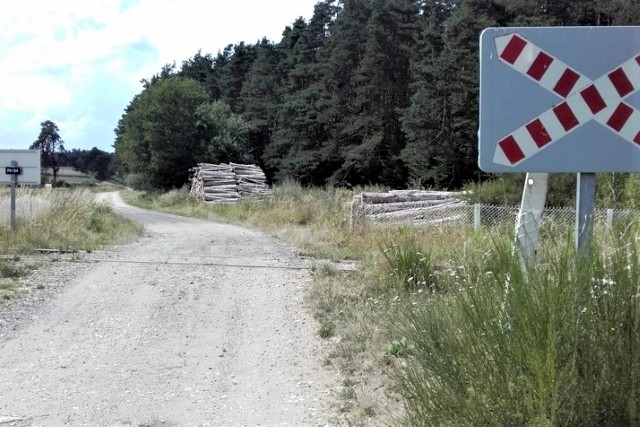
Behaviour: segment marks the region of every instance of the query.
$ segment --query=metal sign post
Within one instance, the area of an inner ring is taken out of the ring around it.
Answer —
[[[593,239],[594,225],[594,216],[596,197],[596,177],[594,173],[579,173],[577,180],[576,215],[576,225],[575,236],[576,246],[579,252],[587,251],[590,247]]]
[[[10,206],[11,211],[10,215],[11,227],[14,232],[17,228],[16,219],[16,190],[18,179],[18,175],[20,172],[17,161],[11,161],[10,168],[5,168],[5,173],[11,172],[11,208]]]
[[[542,214],[545,206],[548,180],[548,174],[542,173],[528,173],[526,177],[521,204],[516,222],[516,239],[522,260],[526,265],[534,260],[538,248],[540,235],[539,228],[542,221]]]

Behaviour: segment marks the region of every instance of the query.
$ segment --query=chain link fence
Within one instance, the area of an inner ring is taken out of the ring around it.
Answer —
[[[32,191],[28,189],[19,189],[16,194],[16,218],[33,218],[49,209],[51,204],[50,201],[43,197],[32,194]],[[10,224],[11,202],[10,195],[4,194],[0,196],[0,225],[5,226]]]
[[[482,227],[497,228],[515,228],[519,207],[486,205],[482,204],[467,204],[463,202],[453,200],[449,200],[429,206],[415,207],[415,204],[398,205],[384,208],[379,205],[353,203],[351,215],[351,223],[352,229],[356,229],[366,224],[371,225],[392,224],[400,226],[432,226],[451,225],[478,228]],[[594,224],[596,228],[601,228],[611,229],[615,227],[625,228],[630,224],[636,222],[640,219],[640,211],[634,210],[602,209],[596,209],[594,217]],[[572,229],[576,222],[576,210],[571,208],[547,208],[541,214],[541,224],[542,228],[553,226],[554,230],[561,229]]]

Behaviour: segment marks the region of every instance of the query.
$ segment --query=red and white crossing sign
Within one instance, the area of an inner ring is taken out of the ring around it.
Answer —
[[[557,27],[551,28],[489,28],[481,34],[480,130],[479,164],[482,170],[492,172],[601,172],[640,171],[640,117],[638,92],[640,88],[640,27]]]

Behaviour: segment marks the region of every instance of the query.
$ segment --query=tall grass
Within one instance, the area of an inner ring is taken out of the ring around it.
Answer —
[[[113,213],[109,207],[95,203],[95,195],[87,190],[67,190],[45,191],[32,190],[28,192],[29,196],[40,201],[46,207],[32,218],[18,218],[17,230],[13,232],[7,224],[0,226],[0,251],[6,254],[16,254],[25,253],[42,248],[66,251],[92,251],[110,244],[124,243],[132,240],[143,232],[140,226]]]
[[[437,286],[437,282],[435,279],[435,269],[430,248],[419,240],[415,233],[410,228],[400,228],[397,240],[389,242],[384,242],[381,246],[381,250],[389,275],[389,280],[393,282],[402,289],[409,291],[415,291],[421,289],[427,289],[434,290]]]
[[[640,304],[640,264],[638,243],[630,240],[619,242],[612,254],[604,255],[602,250],[594,250],[586,256],[577,257],[570,244],[545,246],[540,262],[524,273],[508,242],[494,240],[490,245],[455,260],[456,274],[445,275],[447,294],[427,296],[419,304],[407,306],[396,325],[398,333],[406,338],[413,348],[406,367],[400,370],[396,379],[406,399],[406,417],[402,422],[411,425],[533,425],[537,426],[636,425],[640,422]]]

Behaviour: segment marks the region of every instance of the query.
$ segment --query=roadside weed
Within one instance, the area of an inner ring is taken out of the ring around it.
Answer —
[[[0,226],[1,252],[7,254],[25,253],[42,248],[73,252],[81,250],[88,251],[94,250],[108,244],[115,244],[128,242],[141,234],[142,230],[140,226],[113,213],[108,207],[95,203],[93,193],[87,190],[55,190],[51,191],[35,190],[21,190],[46,207],[31,218],[19,218],[17,231],[13,232],[7,224]]]
[[[399,340],[394,340],[385,351],[386,354],[397,358],[404,357],[408,356],[411,350],[415,348],[413,344],[408,343],[407,338],[403,337]]]

